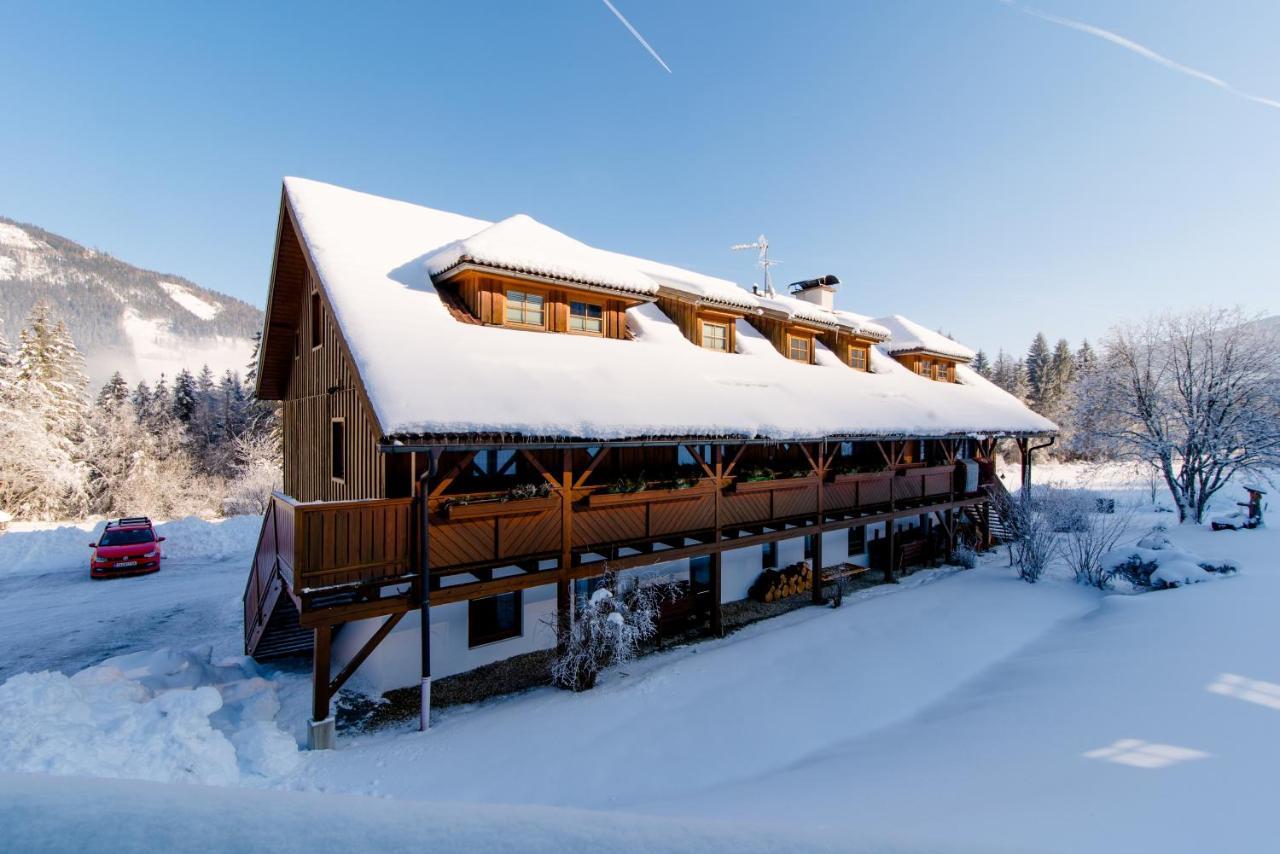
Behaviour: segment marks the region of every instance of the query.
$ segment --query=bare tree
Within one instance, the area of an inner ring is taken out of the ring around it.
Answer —
[[[1113,329],[1098,369],[1083,379],[1077,389],[1076,420],[1085,440],[1105,454],[1157,467],[1177,507],[1180,521],[1202,523],[1208,502],[1234,475],[1246,472],[1265,477],[1265,470],[1280,463],[1280,346],[1275,325],[1257,322],[1237,309],[1206,309],[1181,314],[1156,316],[1141,324]]]

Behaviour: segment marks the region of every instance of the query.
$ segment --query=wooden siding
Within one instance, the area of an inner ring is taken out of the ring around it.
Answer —
[[[935,377],[932,371],[922,375],[938,381],[955,382],[957,360],[931,354],[920,353],[906,353],[894,355],[898,361],[913,372],[918,373],[918,367],[922,362],[938,365],[946,365],[948,375],[946,380]]]
[[[862,370],[870,370],[870,356],[869,349],[873,342],[871,340],[855,336],[844,330],[823,332],[819,339],[846,365],[850,365],[850,352],[855,349],[861,349],[864,355]]]
[[[728,325],[727,353],[736,353],[736,320],[741,316],[727,311],[705,308],[688,301],[668,296],[660,296],[656,301],[658,306],[677,326],[687,340],[701,347],[701,321],[706,321]]]
[[[285,388],[285,398],[281,408],[284,454],[283,478],[285,493],[300,501],[334,501],[385,498],[385,459],[377,450],[380,432],[358,389],[355,369],[347,356],[327,300],[308,275],[300,293],[297,317],[301,335]],[[344,479],[336,480],[331,477],[331,421],[337,417],[345,420]],[[312,348],[310,340],[312,294],[318,294],[322,345]]]
[[[518,278],[485,273],[475,270],[466,270],[446,280],[456,286],[461,299],[471,313],[484,324],[505,326],[505,292],[509,288],[542,295],[544,299],[544,330],[550,332],[569,333],[569,316],[570,302],[579,301],[599,305],[602,309],[602,337],[622,339],[627,337],[625,312],[629,306],[639,304],[634,300],[626,300],[599,293],[526,280]],[[529,329],[525,325],[514,328]]]
[[[768,338],[778,352],[789,358],[788,336],[804,337],[810,339],[809,354],[809,361],[812,365],[816,360],[816,343],[823,330],[788,322],[772,317],[763,316],[761,317],[747,317],[748,321],[764,335]]]

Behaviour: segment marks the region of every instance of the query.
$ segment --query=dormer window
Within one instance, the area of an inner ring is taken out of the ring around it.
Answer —
[[[512,325],[544,327],[544,298],[541,294],[508,288],[505,293],[506,301],[505,317],[507,323]]]
[[[812,340],[807,337],[792,335],[788,335],[788,358],[792,360],[807,363],[811,363]]]
[[[722,352],[728,352],[729,331],[727,324],[703,320],[701,324],[701,347]]]
[[[603,331],[603,308],[600,304],[576,301],[571,301],[569,315],[569,331],[600,335]]]
[[[867,371],[867,350],[861,347],[854,346],[849,348],[849,366],[857,370]]]

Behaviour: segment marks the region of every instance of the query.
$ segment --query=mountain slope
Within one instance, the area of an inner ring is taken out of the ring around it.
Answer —
[[[217,374],[229,369],[243,372],[252,350],[252,336],[261,328],[262,312],[248,303],[201,287],[181,277],[144,270],[40,228],[0,217],[0,315],[6,335],[14,344],[31,308],[41,299],[49,303],[55,316],[65,320],[78,347],[85,355],[92,390],[97,388],[117,369],[131,382],[156,379],[162,372],[170,377],[184,366],[196,371],[206,362]]]

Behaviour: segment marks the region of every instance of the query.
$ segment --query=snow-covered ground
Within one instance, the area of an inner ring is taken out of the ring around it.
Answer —
[[[448,850],[827,850],[1266,851],[1274,848],[1269,819],[1280,758],[1280,620],[1280,535],[1273,530],[1214,534],[1153,511],[1138,514],[1128,544],[1162,520],[1178,547],[1241,565],[1239,575],[1140,596],[1076,586],[1060,567],[1033,586],[1017,580],[1001,552],[983,558],[976,569],[920,571],[897,586],[867,590],[838,610],[805,608],[716,641],[675,649],[606,674],[597,690],[577,695],[546,689],[438,714],[427,735],[408,727],[340,738],[335,752],[293,752],[285,731],[296,737],[305,714],[306,674],[262,668],[238,658],[241,593],[257,523],[229,519],[221,546],[209,523],[179,522],[168,532],[172,556],[159,576],[89,585],[83,563],[88,531],[13,532],[0,537],[1,672],[90,669],[73,676],[19,675],[0,688],[0,772],[38,768],[48,773],[0,776],[0,825],[24,828],[21,850],[148,850],[194,830],[213,850],[243,849],[246,840],[292,840],[281,851],[322,844],[360,850],[411,845]],[[1122,498],[1146,501],[1144,485],[1114,470],[1089,478],[1077,467],[1043,466],[1037,480],[1092,484]],[[186,788],[137,782],[98,785],[85,775],[229,784],[188,798]],[[1240,497],[1231,490],[1219,498],[1223,510]],[[340,829],[324,815],[351,817]],[[290,817],[273,826],[261,814]]]

